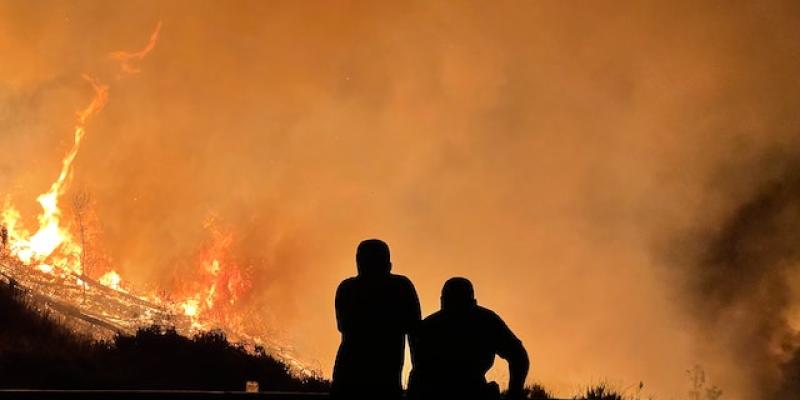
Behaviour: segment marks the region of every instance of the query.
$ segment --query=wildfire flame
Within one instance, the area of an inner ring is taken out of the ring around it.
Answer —
[[[73,163],[78,153],[83,138],[86,132],[86,126],[90,118],[101,110],[108,101],[108,87],[99,83],[88,75],[84,75],[84,79],[92,85],[95,95],[93,99],[83,110],[78,113],[76,125],[74,129],[74,141],[72,147],[63,160],[60,173],[47,192],[41,195],[36,199],[42,208],[42,213],[38,216],[39,230],[28,239],[16,233],[15,229],[20,216],[15,209],[7,209],[3,214],[12,238],[11,252],[26,264],[44,260],[60,247],[61,256],[57,260],[57,265],[79,275],[82,273],[81,264],[69,261],[79,258],[82,249],[73,242],[70,233],[60,226],[61,212],[58,205],[59,199],[64,193],[73,174]]]
[[[73,176],[73,164],[79,152],[90,119],[100,112],[108,102],[109,87],[87,74],[82,76],[93,88],[94,96],[87,106],[77,113],[75,126],[73,130],[73,142],[72,146],[61,162],[61,170],[47,192],[36,198],[43,211],[38,216],[39,229],[31,235],[21,225],[21,215],[7,198],[2,214],[2,223],[8,233],[8,253],[25,264],[34,265],[36,269],[48,273],[55,273],[57,269],[64,273],[80,276],[84,273],[81,260],[82,248],[73,238],[69,231],[61,223],[62,212],[58,202],[67,190]],[[132,56],[140,60],[155,46],[161,25],[159,23],[148,44],[142,51],[133,54]],[[126,69],[128,58],[120,58],[124,69]]]
[[[117,272],[112,270],[106,273],[99,278],[98,281],[105,286],[112,288],[116,290],[123,290],[120,285],[122,281],[121,276]]]
[[[90,84],[94,92],[93,98],[77,115],[73,133],[73,144],[61,163],[60,173],[47,191],[36,198],[42,209],[38,217],[38,230],[32,234],[23,227],[21,214],[7,197],[0,214],[0,224],[3,229],[3,242],[0,248],[0,264],[7,272],[9,262],[39,274],[72,283],[61,290],[73,306],[87,301],[87,291],[111,291],[118,294],[115,306],[106,301],[95,302],[87,306],[90,321],[100,321],[107,327],[123,326],[135,329],[137,324],[148,324],[171,320],[171,314],[189,320],[188,330],[220,328],[233,337],[247,339],[258,345],[265,345],[265,339],[246,334],[242,324],[242,314],[233,309],[251,288],[250,280],[231,253],[234,237],[233,233],[221,227],[215,218],[209,218],[204,225],[210,235],[210,240],[200,248],[193,262],[196,271],[187,276],[181,276],[169,292],[132,290],[120,274],[109,265],[103,266],[104,273],[91,268],[91,274],[102,274],[95,280],[87,273],[83,231],[81,226],[79,242],[64,223],[59,205],[72,180],[74,172],[73,164],[78,154],[90,120],[102,110],[109,100],[109,86],[84,73],[83,78]],[[136,52],[115,51],[109,55],[119,63],[120,72],[127,75],[139,73],[140,69],[133,64],[141,62],[156,46],[162,25],[159,21],[144,48]],[[278,345],[278,355],[299,372],[305,374],[313,373]],[[81,288],[82,296],[74,288]],[[0,267],[0,273],[9,277]]]
[[[220,227],[215,217],[209,217],[204,225],[211,237],[209,242],[202,247],[194,263],[198,267],[194,273],[193,280],[179,279],[175,294],[184,299],[181,303],[185,315],[192,317],[201,315],[214,321],[228,326],[237,325],[242,322],[236,320],[237,313],[233,312],[232,308],[243,295],[248,292],[251,287],[250,281],[242,271],[237,262],[231,255],[231,247],[234,241],[233,233]]]
[[[136,74],[142,71],[139,68],[132,65],[130,61],[135,61],[140,62],[154,49],[157,43],[162,25],[162,21],[159,21],[154,31],[151,35],[147,44],[144,48],[137,52],[132,53],[123,51],[116,51],[111,53],[110,57],[120,62],[120,68],[122,72],[129,74]]]

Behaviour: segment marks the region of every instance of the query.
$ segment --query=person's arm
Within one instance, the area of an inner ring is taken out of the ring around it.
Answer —
[[[508,362],[509,366],[509,379],[507,399],[512,400],[521,399],[525,383],[530,367],[530,362],[527,352],[522,343],[499,317],[497,317],[497,354]]]
[[[338,287],[336,292],[335,299],[335,313],[337,321],[337,328],[339,332],[344,333],[349,326],[348,319],[348,312],[344,309],[346,309],[346,282],[342,282]]]
[[[421,308],[419,299],[417,293],[413,285],[409,280],[411,303],[409,324],[410,322],[410,330],[411,330],[418,325],[421,319]]]
[[[507,359],[509,366],[509,386],[507,399],[512,400],[521,399],[526,378],[528,374],[530,365],[528,354],[521,342],[518,341],[517,349],[515,349]]]
[[[414,286],[413,285],[410,280],[407,281],[408,289],[408,302],[406,318],[406,331],[408,339],[410,353],[412,364],[415,362],[415,353],[418,346],[416,345],[415,340],[416,339],[415,335],[421,320],[421,309],[419,299]]]

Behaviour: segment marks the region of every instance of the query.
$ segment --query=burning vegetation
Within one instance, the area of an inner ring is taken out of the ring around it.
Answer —
[[[230,251],[235,235],[222,227],[216,218],[210,217],[204,224],[210,239],[200,246],[193,260],[193,271],[179,278],[168,288],[134,288],[114,267],[110,258],[103,253],[90,198],[86,193],[68,191],[74,175],[74,165],[91,119],[101,112],[109,100],[109,85],[85,73],[84,78],[93,89],[94,97],[77,115],[73,133],[73,144],[61,162],[61,168],[50,188],[36,199],[42,209],[37,218],[37,227],[31,231],[26,227],[27,217],[20,213],[9,197],[5,199],[0,216],[2,227],[2,248],[0,252],[0,279],[21,290],[26,300],[40,309],[60,313],[73,330],[81,331],[99,339],[107,339],[119,334],[134,334],[144,327],[163,326],[178,334],[189,336],[214,329],[224,332],[227,337],[251,349],[262,348],[288,365],[297,373],[308,375],[313,373],[297,360],[286,347],[262,335],[248,333],[243,323],[246,312],[236,306],[251,290],[250,279]],[[119,63],[119,78],[141,72],[138,65],[156,46],[161,28],[159,22],[146,46],[138,52],[115,51],[109,57]],[[71,204],[65,207],[68,193],[72,193]]]

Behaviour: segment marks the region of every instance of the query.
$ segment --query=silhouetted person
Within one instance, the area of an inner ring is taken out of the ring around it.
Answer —
[[[459,399],[499,399],[499,390],[496,383],[487,383],[485,375],[492,366],[496,354],[508,361],[510,375],[508,398],[520,398],[529,367],[528,355],[520,340],[516,337],[499,316],[490,310],[477,305],[472,284],[466,278],[452,278],[445,283],[441,297],[441,310],[425,318],[412,336],[411,345],[413,364],[409,385],[409,397],[420,400]]]
[[[2,242],[2,248],[6,248],[8,244],[9,235],[9,231],[5,225],[1,225],[3,226],[0,226],[0,239]]]
[[[337,355],[333,373],[332,396],[338,399],[396,399],[402,396],[401,375],[405,352],[405,339],[410,330],[419,323],[421,317],[419,302],[414,286],[408,278],[390,273],[391,267],[389,247],[382,240],[370,239],[359,243],[356,256],[358,275],[343,281],[337,289],[335,304],[337,323],[342,339]]]

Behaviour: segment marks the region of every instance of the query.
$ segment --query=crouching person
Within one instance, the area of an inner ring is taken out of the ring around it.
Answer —
[[[409,398],[416,400],[463,399],[476,400],[500,399],[497,383],[486,381],[485,375],[492,366],[496,354],[509,363],[508,399],[520,399],[529,368],[529,361],[527,353],[521,342],[497,314],[477,304],[471,282],[464,278],[452,278],[445,283],[441,296],[441,310],[425,318],[412,334],[411,347],[413,367],[409,382]]]

